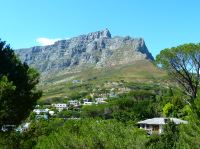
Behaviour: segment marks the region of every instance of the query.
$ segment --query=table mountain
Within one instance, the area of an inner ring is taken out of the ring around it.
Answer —
[[[61,71],[70,71],[68,72],[77,71],[90,67],[95,68],[106,68],[115,66],[123,64],[128,64],[135,61],[142,60],[146,59],[152,61],[153,57],[147,48],[143,39],[141,38],[122,37],[116,36],[117,37],[112,37],[108,29],[104,30],[90,33],[86,35],[82,35],[66,40],[61,40],[56,42],[52,45],[46,46],[37,46],[30,48],[16,50],[16,52],[19,56],[22,61],[36,68],[43,74],[53,73]]]

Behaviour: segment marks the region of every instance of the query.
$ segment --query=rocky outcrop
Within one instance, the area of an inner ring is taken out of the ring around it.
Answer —
[[[66,70],[81,69],[87,67],[96,67],[94,68],[110,67],[122,64],[127,64],[138,60],[142,60],[146,59],[152,61],[153,57],[147,48],[143,39],[139,38],[132,38],[128,36],[126,37],[111,37],[111,34],[108,29],[104,29],[106,30],[90,33],[86,35],[82,35],[66,40],[61,40],[56,42],[52,45],[46,46],[38,46],[26,49],[20,49],[15,51],[19,56],[22,61],[38,69],[42,73],[57,72],[61,70]]]

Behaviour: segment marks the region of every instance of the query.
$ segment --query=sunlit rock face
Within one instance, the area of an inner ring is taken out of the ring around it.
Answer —
[[[143,39],[139,38],[132,38],[128,36],[126,37],[111,37],[111,32],[107,29],[104,30],[90,33],[86,35],[82,35],[66,40],[61,40],[56,42],[52,45],[44,46],[38,46],[30,48],[16,50],[17,55],[19,55],[20,59],[30,65],[38,69],[42,73],[57,72],[61,70],[71,71],[75,69],[78,70],[87,67],[101,68],[105,67],[109,67],[123,64],[127,64],[139,60],[144,60],[146,59],[152,61],[153,57],[147,48]]]

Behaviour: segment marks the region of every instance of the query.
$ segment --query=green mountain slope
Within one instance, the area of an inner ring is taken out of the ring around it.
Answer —
[[[108,68],[100,69],[89,68],[77,73],[73,72],[74,73],[68,73],[62,72],[55,76],[52,76],[46,79],[44,79],[40,86],[40,87],[43,91],[43,96],[41,100],[52,99],[60,97],[62,98],[66,98],[75,93],[79,94],[82,92],[89,92],[93,89],[100,86],[103,87],[103,85],[107,82],[114,82],[121,81],[130,82],[149,83],[162,82],[162,80],[166,78],[166,73],[160,70],[153,65],[150,61],[146,60],[142,60],[140,61],[136,61],[132,63],[125,65],[120,65]],[[79,86],[75,90],[71,89],[75,86]],[[78,82],[77,83],[73,83],[72,84],[73,80]]]

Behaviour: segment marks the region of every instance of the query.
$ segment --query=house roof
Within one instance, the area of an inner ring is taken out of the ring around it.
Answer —
[[[158,124],[163,125],[167,123],[167,120],[171,120],[172,121],[176,124],[182,124],[180,123],[186,124],[189,122],[180,119],[174,118],[166,118],[161,117],[157,118],[147,119],[143,121],[139,121],[138,124],[156,124],[160,125]]]

